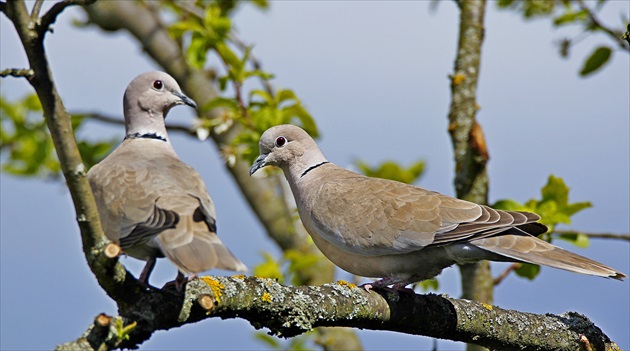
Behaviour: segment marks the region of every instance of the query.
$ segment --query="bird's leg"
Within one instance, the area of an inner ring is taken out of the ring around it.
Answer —
[[[151,256],[147,261],[147,262],[139,278],[139,283],[147,287],[149,286],[148,281],[150,275],[155,266],[156,261],[156,257],[155,256]]]
[[[177,276],[175,280],[175,285],[178,292],[184,291],[183,290],[184,285],[188,282],[188,280],[182,272],[178,270],[178,272]]]

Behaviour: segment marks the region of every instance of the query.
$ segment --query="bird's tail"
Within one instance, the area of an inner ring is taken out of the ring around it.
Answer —
[[[470,243],[480,248],[506,257],[512,260],[534,264],[543,265],[565,270],[583,274],[592,275],[621,280],[627,276],[623,273],[596,261],[573,253],[563,249],[530,235],[514,231],[513,233],[507,234],[503,233],[497,236],[471,241]]]
[[[197,273],[214,268],[238,271],[242,272],[247,271],[247,267],[237,258],[232,254],[230,250],[226,247],[215,233],[209,231],[205,223],[194,221],[191,216],[181,216],[179,222],[175,228],[167,230],[158,235],[161,251],[177,266],[179,270],[186,274]]]

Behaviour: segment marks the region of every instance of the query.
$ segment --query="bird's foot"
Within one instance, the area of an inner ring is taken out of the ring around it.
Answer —
[[[399,293],[406,293],[415,294],[414,290],[410,288],[407,288],[405,283],[400,283],[398,279],[391,277],[387,277],[389,278],[384,278],[372,283],[368,283],[361,285],[367,292],[371,292],[373,288],[374,289],[378,289],[386,292],[391,293],[398,298]],[[389,287],[390,284],[393,287]]]
[[[171,288],[173,286],[175,287],[176,291],[180,293],[184,291],[185,287],[186,284],[190,281],[196,278],[197,278],[197,274],[193,274],[187,277],[182,273],[178,271],[178,274],[174,281],[167,282],[162,288],[163,289],[167,289]]]

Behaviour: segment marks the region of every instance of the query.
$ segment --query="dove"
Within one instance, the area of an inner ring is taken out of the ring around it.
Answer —
[[[319,250],[338,267],[352,274],[380,279],[364,288],[385,288],[390,285],[395,289],[403,289],[406,285],[434,277],[453,264],[466,264],[482,260],[523,262],[548,266],[584,274],[621,279],[627,276],[608,266],[562,249],[536,237],[547,231],[547,227],[539,222],[540,216],[533,213],[496,210],[490,207],[455,198],[404,183],[361,175],[337,166],[327,160],[314,141],[303,129],[293,125],[280,125],[269,128],[262,134],[259,144],[260,155],[254,162],[250,170],[250,176],[261,168],[269,165],[281,168],[293,193],[301,220]]]
[[[123,105],[126,133],[123,141],[110,155],[89,170],[88,179],[94,194],[103,229],[107,237],[118,244],[127,255],[147,262],[139,278],[140,282],[146,285],[157,258],[167,257],[178,269],[178,290],[185,274],[190,279],[200,272],[215,268],[238,271],[247,271],[246,266],[230,252],[217,235],[215,206],[200,175],[177,156],[169,140],[165,126],[165,117],[173,106],[186,104],[196,109],[196,103],[182,92],[174,78],[163,72],[147,72],[133,79],[124,93]]]

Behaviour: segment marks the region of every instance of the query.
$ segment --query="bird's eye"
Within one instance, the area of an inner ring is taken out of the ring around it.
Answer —
[[[164,86],[163,82],[161,80],[157,80],[153,82],[153,87],[157,90],[162,90]]]
[[[275,146],[278,147],[283,147],[286,143],[287,141],[285,137],[281,136],[275,140]]]

